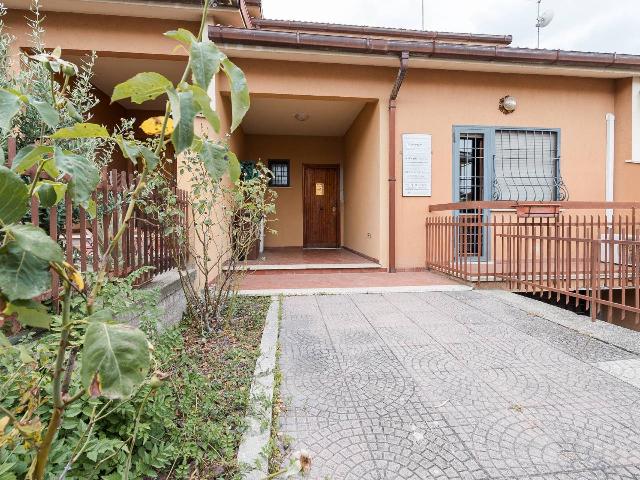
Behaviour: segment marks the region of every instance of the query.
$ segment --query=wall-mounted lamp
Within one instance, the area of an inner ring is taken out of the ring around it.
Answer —
[[[499,110],[506,115],[513,113],[517,107],[517,102],[516,98],[510,95],[508,95],[500,99],[499,104]]]
[[[294,117],[295,119],[301,122],[303,122],[307,121],[310,117],[310,115],[304,112],[299,112],[294,115]]]

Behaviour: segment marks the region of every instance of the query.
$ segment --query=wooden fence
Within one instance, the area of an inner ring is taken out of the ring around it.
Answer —
[[[640,323],[640,217],[640,203],[613,203],[571,202],[571,207],[556,214],[546,213],[541,216],[522,216],[499,202],[475,202],[479,204],[450,204],[432,207],[432,211],[453,210],[453,215],[430,214],[426,222],[426,267],[469,282],[499,282],[512,291],[528,292],[585,308],[593,318],[601,318],[609,321],[628,320],[631,315],[636,324]]]
[[[73,205],[68,196],[56,206],[43,209],[35,196],[31,198],[30,222],[48,232],[51,238],[63,246],[67,262],[73,264],[83,272],[97,271],[100,262],[111,240],[122,224],[128,205],[128,195],[136,187],[137,178],[133,174],[112,170],[102,172],[100,183],[92,198],[96,205],[97,214],[93,217],[82,207]],[[136,208],[125,233],[118,242],[109,261],[108,270],[109,276],[124,277],[143,267],[154,267],[144,274],[137,280],[138,285],[149,282],[154,276],[173,268],[178,246],[173,234],[165,234],[166,226],[159,221],[157,216]],[[189,210],[186,192],[174,188],[181,214],[173,220],[187,231]],[[61,286],[57,275],[53,272],[50,290],[41,296],[40,300],[50,299],[56,309]],[[15,140],[9,139],[9,167],[16,155]],[[159,203],[158,194],[154,192],[146,201]],[[36,170],[32,168],[23,175],[31,180]],[[41,178],[47,178],[44,173]]]

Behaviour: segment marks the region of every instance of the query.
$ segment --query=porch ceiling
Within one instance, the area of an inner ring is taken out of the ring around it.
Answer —
[[[341,136],[345,134],[365,104],[365,100],[306,99],[301,99],[266,97],[251,97],[251,108],[242,124],[243,130],[246,134],[275,135],[332,136]],[[308,117],[304,122],[296,118],[297,113]]]
[[[182,75],[186,60],[179,61],[152,59],[142,59],[102,56],[98,55],[94,69],[94,76],[91,81],[95,86],[110,97],[116,84],[126,81],[140,72],[151,71],[160,73],[175,83],[179,81]],[[166,98],[162,95],[158,100],[146,102],[139,105],[125,100],[118,102],[125,108],[129,110],[164,110]],[[82,66],[82,57],[71,56],[67,59]]]

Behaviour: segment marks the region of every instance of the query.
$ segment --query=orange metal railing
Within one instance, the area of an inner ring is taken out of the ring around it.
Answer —
[[[599,318],[611,321],[633,315],[636,323],[640,323],[640,219],[637,214],[640,210],[640,203],[604,202],[565,202],[555,205],[530,203],[519,205],[507,204],[503,202],[468,202],[432,206],[426,221],[426,267],[469,282],[499,282],[512,291],[527,292],[584,306],[594,319]],[[450,216],[438,212],[451,211]]]

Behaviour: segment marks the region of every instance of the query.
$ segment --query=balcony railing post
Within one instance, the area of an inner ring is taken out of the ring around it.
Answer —
[[[599,277],[599,257],[601,248],[601,244],[600,240],[592,239],[591,244],[591,265],[590,269],[591,287],[590,313],[593,321],[597,320],[598,306],[598,289],[600,280]]]

